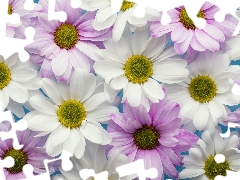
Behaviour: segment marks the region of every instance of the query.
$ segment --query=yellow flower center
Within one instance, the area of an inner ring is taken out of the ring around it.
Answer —
[[[200,102],[201,103],[209,102],[210,101],[215,97],[217,89],[216,86],[215,82],[209,77],[207,76],[198,76],[194,78],[193,78],[190,83],[188,89],[190,94],[193,99]]]
[[[86,112],[84,107],[83,104],[78,101],[74,100],[70,100],[63,102],[59,107],[58,112],[57,110],[57,115],[60,123],[64,126],[68,128],[76,128],[82,125],[83,120],[85,120],[86,116]]]
[[[13,12],[12,6],[9,4],[8,5],[8,13],[10,16]]]
[[[227,175],[226,170],[230,170],[229,164],[228,161],[225,160],[225,162],[219,163],[217,163],[214,159],[214,157],[216,156],[212,155],[206,160],[204,168],[205,172],[205,174],[210,180],[214,180],[216,176],[221,175],[221,176],[225,176]]]
[[[75,26],[74,26],[70,24],[62,24],[62,25],[58,27],[58,28],[54,33],[54,40],[57,45],[62,49],[64,49],[68,50],[72,48],[77,44],[79,36],[78,31]]]
[[[11,72],[8,67],[5,63],[0,63],[0,90],[7,86],[9,83],[11,79]]]
[[[197,28],[190,17],[188,15],[185,8],[182,8],[180,11],[180,16],[179,14],[180,21],[184,26],[186,29],[191,29],[193,30]],[[206,19],[205,18],[205,15],[203,10],[200,10],[197,15],[197,17],[202,18]]]
[[[153,66],[151,61],[147,57],[140,55],[133,55],[132,57],[128,59],[126,63],[124,68],[125,72],[125,75],[128,79],[130,81],[133,83],[138,83],[140,84],[146,82],[150,77],[153,73]]]
[[[123,11],[127,11],[125,10],[129,9],[133,7],[135,3],[133,2],[124,0],[122,4],[121,9]]]
[[[149,150],[154,149],[157,145],[158,147],[159,143],[158,139],[160,138],[160,134],[159,133],[154,127],[150,126],[143,126],[143,127],[137,130],[133,135],[135,144],[139,147],[138,148],[145,150]]]
[[[4,156],[3,155],[3,159],[9,156],[11,156],[14,160],[14,166],[10,168],[6,168],[6,170],[10,172],[12,174],[16,174],[22,171],[23,166],[27,164],[28,157],[27,156],[22,150],[16,150],[12,148],[8,150],[7,150]]]

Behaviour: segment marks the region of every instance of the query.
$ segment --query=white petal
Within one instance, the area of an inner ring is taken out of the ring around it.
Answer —
[[[110,83],[110,85],[113,89],[117,90],[120,90],[126,87],[128,83],[128,79],[124,76],[118,78],[114,78]]]
[[[108,102],[112,103],[116,98],[119,92],[118,90],[115,90],[111,88],[109,84],[105,83],[104,84],[104,92],[105,98],[106,98]]]
[[[75,154],[76,158],[80,159],[84,154],[85,150],[86,143],[85,139],[81,133],[81,131],[80,133],[78,129],[79,142],[75,149],[74,156]]]
[[[85,127],[83,129],[81,125],[80,130],[83,136],[90,141],[97,144],[100,144],[102,141],[101,129],[94,124],[90,123],[92,122],[87,122]]]
[[[140,54],[144,51],[145,47],[145,43],[147,42],[148,36],[148,26],[146,26],[142,28],[137,28],[134,32],[134,34],[132,40],[132,44],[133,54]]]
[[[24,68],[20,68],[22,69],[16,69],[11,71],[11,78],[16,81],[21,82],[26,82],[30,80],[36,76],[37,75],[37,71],[30,69]]]
[[[5,88],[3,88],[0,92],[0,101],[2,104],[1,110],[4,111],[4,110],[7,106],[9,103],[9,96]]]
[[[52,59],[51,63],[52,65],[52,69],[55,75],[56,74],[58,76],[62,75],[66,70],[68,65],[68,54],[66,49],[61,49],[61,50],[57,57]]]
[[[199,167],[198,169],[193,168],[189,169],[185,168],[187,169],[182,170],[179,174],[179,178],[182,179],[190,178],[199,176],[205,173],[205,170]]]
[[[97,107],[102,103],[105,101],[106,101],[106,99],[104,95],[104,93],[98,93],[92,96],[83,103],[86,111],[91,111]]]
[[[121,10],[118,14],[116,21],[113,28],[113,32],[112,30],[113,35],[112,37],[115,42],[119,41],[121,37],[125,27],[127,21],[128,15],[128,13],[127,12],[123,12]]]
[[[195,115],[193,119],[194,126],[197,128],[195,129],[202,130],[205,128],[208,121],[209,113],[209,111],[206,104],[199,104],[199,108]]]
[[[58,83],[58,88],[60,92],[62,97],[65,101],[70,99],[70,97],[69,86],[65,83]]]
[[[58,84],[52,80],[47,78],[44,78],[42,79],[43,83],[43,88],[46,93],[51,100],[58,105],[60,105],[63,101],[63,100],[60,93],[58,88]]]
[[[125,63],[128,59],[129,58],[132,56],[132,52],[131,49],[128,44],[126,40],[124,39],[126,38],[121,38],[117,43],[113,43],[115,50],[121,58],[123,63]],[[131,33],[130,31],[129,33]],[[125,37],[124,35],[123,37]]]
[[[55,106],[46,100],[45,101],[44,97],[40,96],[34,96],[30,98],[29,97],[29,102],[33,108],[44,114],[51,115],[56,115],[57,109]]]
[[[148,81],[143,84],[143,88],[145,92],[148,95],[146,96],[150,96],[150,97],[162,100],[164,98],[165,94],[162,89],[162,87],[156,80],[149,78]]]
[[[98,55],[99,49],[96,45],[88,42],[84,42],[80,41],[76,44],[76,46],[79,50],[90,58],[96,61],[101,60],[101,57]]]
[[[125,72],[123,69],[124,67],[123,65],[114,61],[108,61],[104,60],[106,61],[101,61],[95,62],[94,67],[95,70],[97,74],[104,78],[105,79],[108,84],[110,80],[114,78],[122,76]]]
[[[77,130],[73,128],[73,129],[70,130],[70,134],[68,138],[63,142],[63,148],[69,152],[69,153],[73,154],[80,140],[79,134],[78,134]]]
[[[8,109],[18,117],[21,118],[25,115],[22,105],[23,104],[20,104],[11,99],[9,99],[9,103],[7,107]]]
[[[89,121],[93,121],[102,122],[106,121],[110,119],[110,115],[114,113],[117,113],[118,112],[118,108],[113,106],[101,106],[99,107],[98,107],[92,111],[88,112],[87,115],[86,119]]]
[[[64,142],[70,135],[70,128],[68,128],[62,125],[59,126],[53,131],[51,133],[48,139],[48,140],[52,147],[53,146],[57,146]]]
[[[35,115],[26,119],[24,118],[26,117],[22,118],[26,120],[28,124],[28,128],[34,131],[52,131],[57,128],[60,124],[58,121],[58,118],[56,116],[52,116],[39,114],[37,115]]]
[[[10,81],[10,82],[6,88],[8,89],[6,89],[10,97],[15,101],[19,103],[25,103],[28,99],[29,95],[28,97],[28,92],[23,86],[18,83],[14,81]]]
[[[139,105],[140,103],[142,90],[140,85],[136,83],[136,84],[131,83],[133,82],[129,82],[127,86],[126,93],[127,100],[128,100],[130,105],[133,107],[135,107]]]
[[[217,118],[221,117],[223,113],[219,110],[223,108],[220,106],[223,106],[218,100],[214,98],[215,99],[213,99],[207,103],[206,103],[208,107],[210,113],[213,117]]]
[[[19,60],[18,53],[15,53],[9,57],[5,60],[5,64],[9,65],[7,66],[10,67],[11,67],[16,64],[17,60]]]
[[[96,88],[96,76],[93,75],[95,74],[89,73],[85,73],[84,76],[83,81],[84,79],[84,88],[83,95],[81,101],[84,101],[90,97],[94,92]]]
[[[240,100],[240,96],[236,95],[235,95],[230,91],[227,92],[219,94],[217,94],[216,99],[220,102],[225,105],[229,105],[231,106],[239,104]]]
[[[70,98],[73,99],[80,101],[82,98],[83,93],[84,89],[84,73],[88,73],[87,72],[86,70],[82,70],[78,68],[79,69],[76,69],[72,75],[70,83],[70,88],[69,86],[70,92]]]

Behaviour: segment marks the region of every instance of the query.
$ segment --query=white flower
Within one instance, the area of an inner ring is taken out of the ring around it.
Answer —
[[[98,9],[97,13],[93,22],[93,26],[97,31],[102,30],[110,27],[113,26],[113,32],[112,37],[115,42],[120,40],[126,24],[131,27],[134,28],[134,26],[138,27],[142,27],[146,25],[148,20],[149,21],[157,21],[160,19],[160,15],[158,11],[154,9],[147,7],[145,9],[145,16],[142,18],[137,18],[134,14],[135,10],[137,6],[134,2],[123,0],[122,5],[119,12],[116,14],[112,14],[112,9],[111,0],[82,0],[81,3],[81,8],[82,8],[88,11],[94,11]]]
[[[226,109],[224,105],[237,105],[240,101],[240,96],[234,95],[231,91],[235,79],[239,76],[240,70],[239,66],[230,65],[230,61],[227,54],[223,54],[222,52],[213,53],[206,51],[199,54],[195,61],[194,61],[187,66],[189,73],[189,77],[185,79],[183,83],[168,85],[163,85],[166,89],[167,96],[168,100],[179,103],[181,107],[180,113],[180,117],[183,119],[182,123],[185,124],[191,120],[193,120],[193,123],[196,129],[201,130],[214,128],[219,122],[222,123],[222,119],[226,119],[227,115]]]
[[[92,169],[95,171],[95,175],[104,171],[108,171],[108,180],[114,180],[118,179],[118,173],[116,172],[116,168],[123,165],[130,163],[128,157],[122,154],[117,150],[110,154],[107,160],[104,149],[104,146],[99,145],[99,147],[92,143],[88,143],[87,145],[89,145],[85,152],[83,157],[80,159],[73,157],[69,158],[72,160],[73,164],[73,169],[69,171],[64,171],[60,166],[60,170],[64,177],[68,180],[82,180],[82,179],[79,174],[79,172],[83,169]],[[131,180],[137,176],[134,175],[131,175],[127,176],[123,177],[125,178],[121,178],[121,180]],[[91,177],[86,180],[92,180],[93,178]]]
[[[189,155],[185,155],[183,161],[185,169],[178,174],[180,179],[192,178],[198,180],[209,180],[207,179],[213,180],[217,175],[226,176],[226,170],[239,171],[240,167],[240,154],[238,148],[238,144],[239,140],[237,135],[233,135],[226,139],[224,139],[219,135],[219,131],[217,130],[212,137],[210,135],[208,131],[204,131],[202,134],[202,139],[199,139],[198,144],[199,146],[194,147],[189,150]],[[217,154],[221,154],[225,156],[225,162],[217,163],[214,158]]]
[[[41,79],[37,77],[37,72],[38,71],[34,70],[34,66],[29,62],[22,62],[20,61],[17,53],[16,53],[11,56],[5,60],[4,59],[0,54],[0,101],[2,104],[2,111],[6,108],[7,108],[19,117],[22,117],[24,114],[23,108],[22,108],[21,104],[26,102],[28,100],[29,96],[29,91],[34,90],[41,88],[42,84]]]
[[[226,52],[229,56],[231,60],[239,60],[240,58],[240,47],[239,49],[240,43],[240,33],[237,35],[232,37],[225,41],[226,47]]]
[[[32,107],[37,110],[28,113],[24,118],[28,124],[28,128],[34,131],[44,131],[38,136],[42,136],[50,133],[46,143],[46,151],[51,156],[56,156],[64,149],[75,155],[77,158],[81,158],[85,150],[85,138],[95,143],[104,145],[111,143],[111,138],[99,123],[109,120],[109,115],[119,111],[116,107],[104,104],[103,104],[106,100],[103,92],[98,92],[96,85],[96,77],[85,70],[82,70],[78,68],[74,72],[71,78],[70,87],[63,83],[57,83],[47,78],[43,78],[43,89],[44,91],[50,99],[37,95],[30,98],[29,101]]]
[[[187,66],[187,62],[179,58],[175,60],[173,57],[176,53],[173,47],[165,48],[168,38],[166,35],[154,39],[150,37],[149,27],[137,28],[133,36],[127,27],[122,38],[116,43],[111,40],[104,43],[106,50],[102,50],[102,54],[103,60],[94,63],[94,68],[96,73],[105,79],[108,84],[115,90],[119,90],[123,89],[123,101],[127,98],[131,106],[135,107],[142,103],[149,110],[149,98],[152,102],[157,103],[164,98],[164,92],[161,86],[157,81],[171,84],[174,83],[178,83],[184,80],[188,75],[188,71],[185,67]]]

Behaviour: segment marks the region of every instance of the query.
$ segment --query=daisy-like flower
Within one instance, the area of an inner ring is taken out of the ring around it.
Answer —
[[[6,32],[8,37],[13,37],[25,39],[26,38],[24,29],[29,26],[33,26],[37,24],[36,20],[35,18],[41,13],[39,12],[43,10],[42,6],[36,3],[34,3],[34,9],[30,11],[25,10],[24,8],[24,4],[26,0],[9,0],[8,10],[8,14],[10,15],[14,13],[19,14],[21,23],[17,24],[18,25],[8,23],[6,28]]]
[[[116,107],[104,104],[103,104],[106,100],[103,92],[99,92],[96,88],[96,77],[85,70],[80,69],[76,69],[71,78],[70,86],[62,83],[57,83],[47,78],[43,78],[43,89],[45,93],[49,98],[47,99],[43,96],[34,96],[29,99],[31,106],[36,110],[29,113],[24,117],[28,124],[28,128],[34,131],[42,131],[39,136],[42,136],[50,133],[46,143],[46,151],[51,156],[56,156],[64,149],[75,155],[78,159],[83,156],[85,149],[85,138],[95,143],[104,145],[111,142],[111,138],[103,128],[99,122],[104,122],[110,119],[109,115],[119,110]]]
[[[93,11],[98,10],[93,23],[93,27],[97,30],[103,30],[112,26],[113,26],[113,32],[112,37],[115,42],[120,40],[121,37],[123,33],[125,26],[131,27],[133,31],[134,30],[134,26],[137,27],[142,27],[146,25],[148,21],[156,21],[160,18],[160,14],[158,11],[148,7],[145,8],[145,16],[142,18],[137,18],[134,14],[137,5],[133,2],[125,0],[122,1],[122,4],[119,12],[115,14],[112,13],[112,7],[111,0],[82,0],[81,3],[81,7],[86,10],[89,11]]]
[[[78,160],[75,156],[70,158],[73,164],[73,169],[69,171],[64,171],[60,166],[60,171],[62,174],[64,180],[73,180],[71,179],[78,180],[82,180],[82,179],[79,174],[79,172],[83,169],[92,169],[95,171],[95,175],[104,171],[108,171],[108,180],[114,180],[118,179],[118,173],[116,172],[116,168],[123,165],[130,163],[128,157],[122,154],[121,154],[119,150],[117,150],[110,154],[106,157],[104,149],[104,146],[98,145],[91,143],[86,144],[88,145],[84,154],[82,158]],[[137,176],[134,175],[131,175],[120,178],[123,180],[131,180]],[[95,178],[91,177],[86,180],[92,180]],[[55,179],[54,177],[53,180]]]
[[[195,61],[191,62],[187,67],[189,71],[189,77],[185,79],[183,83],[169,85],[165,84],[163,85],[166,89],[168,96],[168,100],[179,103],[181,107],[180,116],[183,120],[183,125],[191,120],[193,120],[194,127],[198,130],[209,129],[213,128],[220,122],[227,117],[227,113],[225,105],[235,105],[239,104],[240,100],[240,96],[234,95],[231,90],[235,79],[239,76],[240,70],[239,66],[230,65],[230,61],[228,55],[221,52],[213,53],[209,51],[205,51],[198,54],[198,56]]]
[[[231,60],[239,60],[240,58],[240,52],[239,48],[240,44],[240,33],[237,35],[232,37],[227,40],[226,41],[226,52],[229,56]]]
[[[66,0],[63,4],[61,0],[56,0],[56,11],[65,11],[67,15],[67,19],[64,23],[56,20],[50,21],[49,22],[47,12],[44,12],[40,15],[38,17],[40,23],[41,24],[35,27],[36,31],[35,41],[31,44],[26,47],[26,50],[33,55],[30,60],[34,63],[41,64],[41,68],[40,72],[42,77],[47,78],[51,77],[55,75],[59,81],[64,81],[68,79],[72,71],[72,66],[75,70],[77,67],[88,70],[89,72],[94,60],[99,60],[100,57],[97,55],[99,47],[103,47],[102,42],[109,39],[111,36],[111,28],[106,29],[101,31],[97,31],[93,29],[92,25],[96,12],[87,12],[83,15],[83,10],[79,8],[73,9],[70,4],[71,0]]]
[[[23,109],[21,105],[21,104],[26,102],[27,101],[29,97],[29,92],[27,91],[35,90],[39,89],[42,85],[41,79],[37,77],[37,71],[33,68],[36,68],[29,62],[22,62],[20,61],[17,53],[16,53],[11,56],[5,60],[1,55],[0,58],[0,101],[2,104],[2,109],[3,111],[6,107],[7,108],[19,117],[23,117]]]
[[[113,89],[118,90],[123,89],[123,100],[127,98],[131,106],[135,107],[140,104],[144,104],[148,110],[149,108],[149,102],[148,98],[153,102],[157,102],[165,97],[161,86],[157,81],[171,84],[172,83],[179,83],[188,76],[188,71],[185,67],[187,66],[187,62],[179,58],[172,57],[176,55],[173,47],[171,47],[164,49],[168,40],[167,36],[165,35],[155,39],[149,37],[149,27],[143,27],[141,28],[137,29],[133,35],[127,27],[123,37],[117,43],[110,40],[104,43],[106,50],[102,50],[102,56],[104,60],[95,63],[94,68],[97,74],[105,79],[106,81]]]
[[[184,6],[179,7],[168,11],[169,15],[170,15],[172,20],[169,25],[162,25],[159,21],[152,24],[151,27],[152,37],[159,37],[166,33],[171,33],[171,38],[174,43],[174,47],[177,53],[182,55],[188,50],[202,51],[209,50],[213,52],[218,51],[220,47],[220,43],[224,42],[226,37],[231,37],[238,23],[237,19],[230,15],[227,15],[224,21],[220,23],[214,20],[214,14],[220,9],[216,6],[207,2],[205,2],[198,13],[197,16],[206,20],[206,24],[205,28],[201,29],[197,28],[194,23],[189,17]]]
[[[227,174],[227,170],[239,171],[240,167],[240,154],[238,149],[238,136],[234,135],[230,136],[228,139],[224,139],[219,135],[219,131],[215,131],[214,135],[211,137],[208,131],[204,131],[202,134],[202,139],[198,139],[198,146],[193,147],[189,151],[189,155],[185,155],[183,160],[185,169],[179,173],[179,178],[184,179],[189,178],[199,180],[213,180],[217,175],[226,176]],[[214,158],[217,154],[221,154],[225,156],[225,162],[217,163]]]
[[[16,131],[19,143],[20,144],[24,146],[20,149],[15,149],[13,146],[13,141],[12,139],[8,139],[4,141],[3,142],[0,138],[0,158],[1,160],[9,156],[13,158],[15,163],[13,167],[3,169],[6,179],[11,180],[22,179],[26,178],[26,177],[23,171],[23,166],[27,164],[29,164],[33,166],[33,173],[36,174],[40,174],[46,172],[45,167],[43,161],[46,159],[51,159],[51,157],[47,155],[45,148],[43,148],[43,146],[45,142],[45,138],[37,137],[33,137],[38,134],[37,133],[29,130],[28,129],[24,131]],[[54,172],[54,168],[51,164],[49,167],[50,174]],[[4,129],[7,127],[8,130],[10,130],[10,126],[6,124],[5,125]],[[2,130],[2,128],[0,125],[0,130]]]
[[[178,178],[178,173],[174,165],[182,165],[180,152],[184,152],[197,142],[198,137],[194,134],[179,128],[181,124],[181,119],[178,117],[180,109],[179,105],[175,103],[168,103],[165,97],[163,100],[158,103],[151,103],[149,113],[143,105],[136,107],[131,107],[128,103],[124,102],[123,108],[124,114],[116,113],[112,115],[108,125],[107,130],[112,138],[112,141],[109,146],[113,146],[110,151],[120,150],[124,154],[132,161],[140,159],[144,159],[145,167],[147,169],[152,168],[156,168],[158,172],[158,177],[154,179],[158,180],[162,177],[164,173],[174,178]]]

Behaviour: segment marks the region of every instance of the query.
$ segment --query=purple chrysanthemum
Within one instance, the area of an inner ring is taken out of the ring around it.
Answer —
[[[67,13],[67,18],[65,22],[61,22],[56,20],[49,21],[47,15],[46,10],[38,17],[40,24],[36,28],[35,42],[26,47],[27,51],[32,54],[30,60],[34,63],[41,64],[41,76],[45,78],[51,78],[55,75],[58,81],[63,81],[67,80],[70,76],[72,72],[72,66],[75,70],[77,67],[90,71],[92,65],[95,60],[99,60],[100,56],[98,56],[98,50],[103,47],[103,41],[107,40],[111,37],[112,29],[110,28],[101,31],[97,31],[93,29],[93,21],[97,11],[91,12],[87,12],[83,15],[83,10],[79,8],[73,9],[70,4],[71,0],[66,0],[63,4],[61,0],[56,0],[56,11],[63,11]]]
[[[168,12],[172,19],[171,23],[167,25],[163,25],[159,22],[155,22],[151,25],[152,37],[159,37],[166,33],[171,33],[171,38],[174,43],[174,47],[177,53],[182,55],[188,50],[202,51],[209,50],[216,53],[220,48],[220,43],[224,42],[226,37],[231,37],[238,23],[237,19],[230,15],[227,15],[224,21],[220,23],[214,20],[214,14],[220,9],[216,6],[207,2],[202,6],[202,7],[197,16],[206,20],[206,27],[202,29],[197,28],[193,22],[189,17],[186,10],[183,6],[170,10]]]
[[[15,163],[13,167],[3,169],[4,173],[5,176],[7,180],[11,180],[22,179],[26,178],[25,174],[23,172],[23,166],[27,164],[29,164],[33,166],[33,173],[36,174],[44,173],[46,171],[45,168],[43,161],[46,159],[50,159],[52,158],[47,155],[45,148],[43,148],[43,147],[45,143],[45,138],[39,137],[33,137],[38,134],[35,132],[28,130],[22,131],[16,131],[18,139],[20,145],[24,145],[23,146],[22,148],[18,150],[13,148],[13,139],[8,139],[4,141],[3,142],[0,138],[0,159],[3,159],[7,157],[7,156],[11,156],[14,160]],[[5,131],[10,129],[10,124],[8,123],[3,123],[1,124],[0,125],[0,131]],[[49,168],[50,173],[53,173],[55,171],[52,165],[50,165]]]
[[[160,179],[164,173],[174,178],[178,178],[178,173],[174,165],[182,165],[180,153],[188,149],[198,141],[198,137],[192,133],[188,132],[183,129],[179,128],[181,121],[178,117],[180,109],[179,105],[175,103],[167,103],[166,97],[158,103],[151,103],[149,113],[143,105],[133,108],[125,101],[123,108],[125,114],[118,113],[111,115],[111,120],[109,123],[107,130],[112,138],[111,146],[113,146],[110,152],[118,149],[132,161],[139,159],[144,159],[145,167],[147,169],[152,168],[156,168],[158,172],[158,177],[155,179]]]

